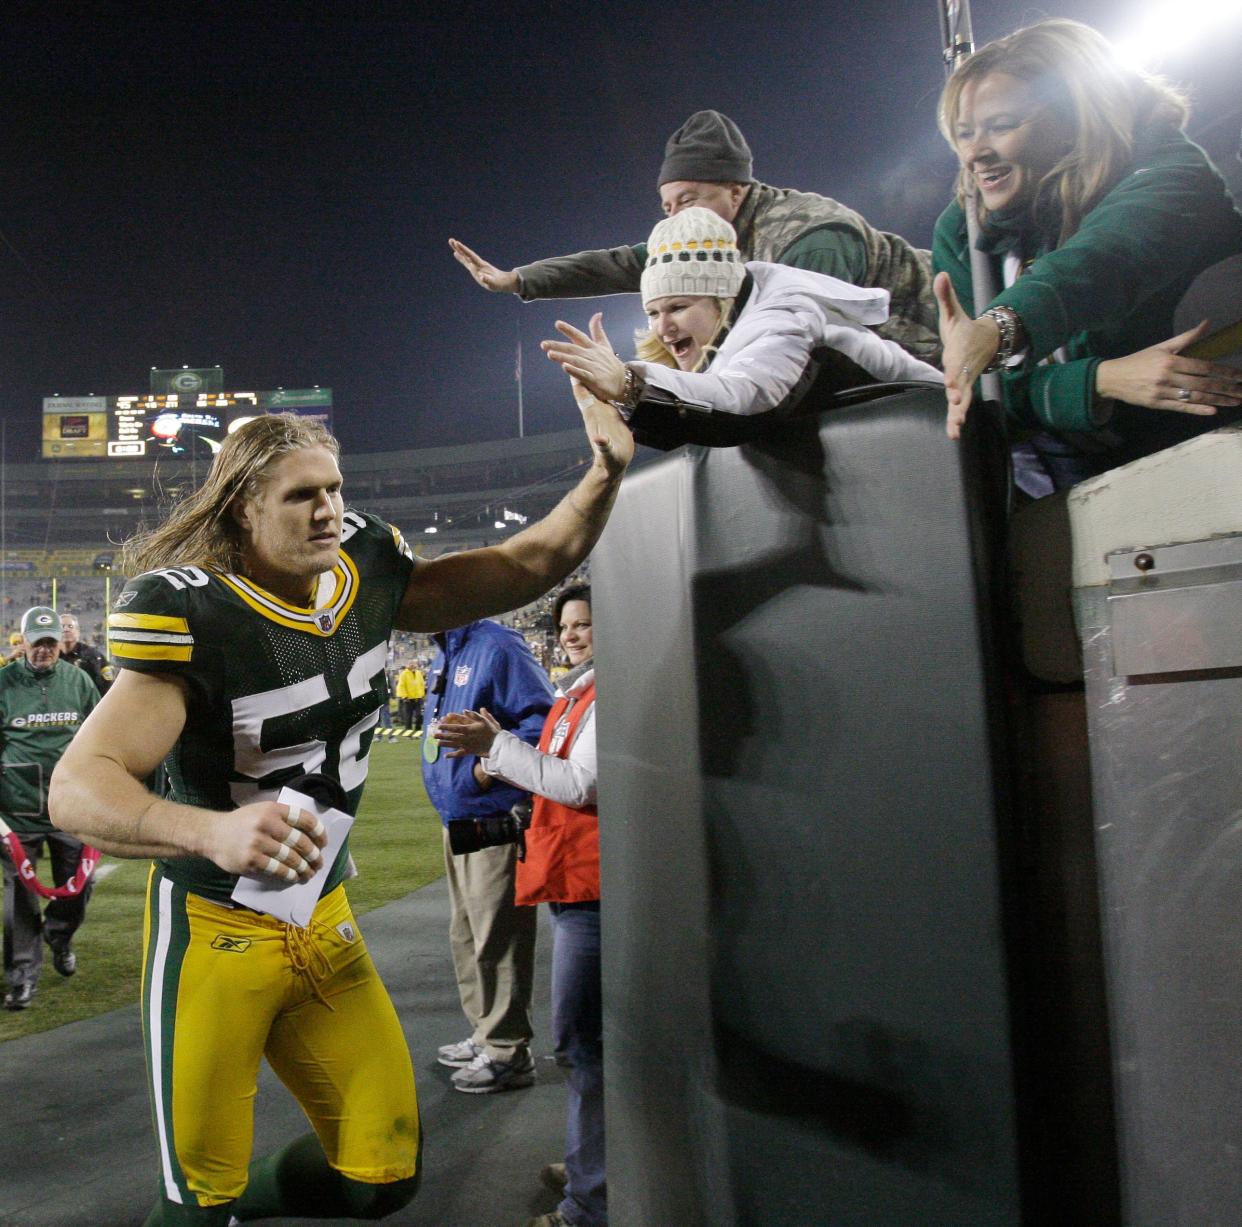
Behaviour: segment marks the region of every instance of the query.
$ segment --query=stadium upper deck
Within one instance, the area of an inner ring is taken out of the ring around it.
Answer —
[[[347,503],[380,514],[398,525],[424,554],[478,545],[519,528],[523,520],[505,517],[505,511],[534,520],[545,513],[575,483],[590,459],[590,450],[581,429],[513,439],[492,440],[461,446],[346,455],[342,459]],[[6,465],[4,500],[5,538],[8,555],[74,550],[48,557],[39,570],[60,565],[63,574],[79,573],[92,562],[82,551],[108,552],[144,523],[158,522],[169,505],[195,488],[207,474],[204,465],[173,461],[160,463],[113,461],[46,461]]]

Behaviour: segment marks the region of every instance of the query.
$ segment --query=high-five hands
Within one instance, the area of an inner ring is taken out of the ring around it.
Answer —
[[[625,390],[626,367],[617,356],[603,328],[602,313],[595,313],[589,323],[589,335],[564,321],[557,321],[556,328],[567,340],[544,340],[540,346],[550,359],[560,364],[567,374],[578,381],[599,400],[609,401],[621,399]]]

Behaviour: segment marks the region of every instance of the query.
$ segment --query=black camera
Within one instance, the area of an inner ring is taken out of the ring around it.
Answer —
[[[525,860],[525,831],[530,824],[532,809],[530,800],[515,804],[508,813],[480,818],[455,819],[448,823],[450,848],[454,855],[470,854],[483,848],[515,843],[519,860]]]

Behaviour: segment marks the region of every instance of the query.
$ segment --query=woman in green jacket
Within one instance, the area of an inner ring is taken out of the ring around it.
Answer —
[[[1123,65],[1102,35],[1076,22],[1050,19],[989,44],[964,61],[946,85],[939,107],[940,128],[962,162],[956,198],[937,222],[933,248],[949,411],[948,433],[956,438],[971,402],[974,382],[985,370],[1002,369],[1003,400],[1010,422],[1027,440],[1014,451],[1020,482],[1031,493],[1047,493],[1224,424],[1242,406],[1242,374],[1232,368],[1185,356],[1207,324],[1172,337],[1174,309],[1196,275],[1242,249],[1242,220],[1213,164],[1181,131],[1189,115],[1185,98],[1165,84]],[[973,197],[981,221],[979,247],[989,255],[1001,292],[974,318],[964,204]]]

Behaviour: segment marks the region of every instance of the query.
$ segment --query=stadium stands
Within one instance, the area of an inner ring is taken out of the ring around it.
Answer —
[[[0,615],[6,631],[14,628],[24,609],[45,602],[79,617],[84,640],[104,647],[104,617],[110,594],[125,581],[113,568],[120,543],[144,525],[158,522],[171,504],[195,488],[206,476],[205,466],[188,462],[42,460],[5,466],[3,509],[4,538],[0,554]],[[575,484],[591,457],[581,429],[521,438],[486,441],[463,446],[348,455],[341,457],[347,503],[382,515],[403,530],[412,547],[421,557],[487,544],[542,516]],[[548,625],[549,601],[507,617],[524,632],[540,659],[549,666],[555,644]],[[432,648],[426,636],[395,634],[391,660],[428,659]]]

